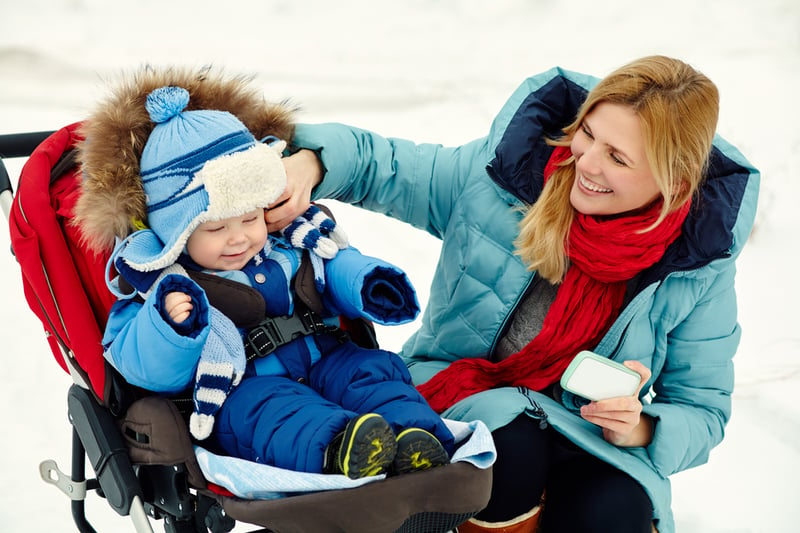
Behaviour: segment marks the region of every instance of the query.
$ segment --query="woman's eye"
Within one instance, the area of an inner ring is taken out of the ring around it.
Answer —
[[[614,163],[620,166],[627,166],[626,163],[612,152],[610,155],[611,159],[615,162]]]
[[[582,132],[588,137],[591,139],[593,139],[593,137],[589,129],[584,125],[582,125],[581,128]]]
[[[250,224],[256,221],[257,217],[253,217],[243,220],[244,225],[245,224]]]

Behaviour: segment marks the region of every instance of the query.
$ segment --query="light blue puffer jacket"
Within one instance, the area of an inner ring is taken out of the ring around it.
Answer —
[[[466,357],[488,357],[534,275],[512,252],[521,214],[517,208],[534,202],[541,191],[543,169],[552,149],[543,143],[543,135],[555,136],[571,121],[595,78],[556,68],[527,79],[512,95],[494,121],[487,136],[461,146],[449,148],[381,137],[366,131],[338,124],[299,125],[295,145],[317,151],[327,172],[314,193],[315,198],[333,198],[401,219],[442,239],[442,249],[420,329],[405,344],[402,352],[416,382],[423,382],[453,360]],[[652,397],[643,409],[656,420],[654,438],[647,448],[618,448],[605,442],[599,428],[576,415],[580,400],[565,392],[559,400],[522,388],[499,388],[466,398],[444,413],[446,417],[464,420],[482,419],[492,430],[502,426],[524,412],[543,419],[581,447],[630,474],[645,487],[654,505],[654,518],[661,533],[674,531],[668,475],[706,463],[711,449],[721,441],[730,415],[734,373],[732,359],[740,339],[734,286],[735,262],[752,229],[757,201],[760,175],[735,148],[719,137],[715,141],[709,174],[678,239],[660,262],[643,273],[629,291],[629,303],[594,351],[618,361],[638,360],[652,370]]]

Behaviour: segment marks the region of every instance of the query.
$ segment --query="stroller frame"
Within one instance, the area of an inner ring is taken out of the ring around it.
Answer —
[[[80,533],[95,533],[86,515],[85,500],[92,491],[102,498],[121,516],[129,516],[137,533],[153,533],[151,519],[162,520],[165,533],[225,533],[231,531],[238,520],[262,527],[252,532],[351,531],[378,533],[391,530],[404,533],[450,530],[477,513],[489,501],[492,469],[481,470],[467,463],[455,463],[424,472],[400,476],[353,489],[301,495],[268,501],[241,500],[210,486],[197,465],[185,423],[174,403],[166,398],[145,394],[129,385],[97,352],[86,356],[87,348],[68,335],[66,322],[70,319],[60,308],[43,261],[41,265],[50,295],[39,296],[26,284],[26,296],[32,311],[42,320],[55,358],[74,380],[67,393],[68,418],[72,426],[71,474],[65,474],[52,459],[40,463],[40,476],[70,498],[73,521]],[[9,221],[14,222],[14,194],[3,158],[43,157],[49,176],[39,176],[42,185],[51,187],[64,177],[79,180],[75,173],[74,146],[79,123],[55,131],[0,135],[0,205]],[[183,441],[167,450],[155,449],[154,443],[164,433],[175,433]],[[356,497],[362,516],[327,517],[338,513]],[[313,526],[294,523],[310,509],[321,514]],[[99,303],[92,300],[87,308],[99,319],[111,300]],[[366,501],[393,502],[399,503],[388,510],[361,503]],[[96,477],[86,478],[87,457]],[[18,193],[22,191],[27,163],[21,175]],[[98,337],[90,349],[101,350]],[[84,368],[86,360],[95,366]],[[26,283],[26,269],[21,265]]]
[[[43,460],[39,466],[40,476],[44,482],[54,485],[71,500],[71,515],[78,530],[82,533],[96,533],[86,516],[85,501],[88,493],[95,491],[120,515],[130,517],[137,533],[153,533],[150,517],[164,520],[165,530],[169,533],[196,532],[201,525],[213,533],[230,531],[236,522],[227,517],[220,504],[206,494],[192,495],[187,482],[186,468],[182,465],[159,465],[135,466],[131,461],[127,448],[111,410],[101,405],[91,390],[83,371],[76,365],[66,342],[55,334],[63,359],[76,383],[70,386],[67,399],[68,417],[72,427],[71,474],[63,473],[54,460]],[[3,159],[30,156],[37,146],[56,132],[44,131],[0,136],[0,205],[8,220],[14,196],[11,181]],[[54,168],[50,178],[52,182],[60,178],[74,163],[72,156],[67,154]],[[158,505],[146,501],[142,486],[168,487],[172,490],[160,492]],[[86,458],[96,474],[95,478],[86,478]],[[61,310],[57,314],[60,320]]]

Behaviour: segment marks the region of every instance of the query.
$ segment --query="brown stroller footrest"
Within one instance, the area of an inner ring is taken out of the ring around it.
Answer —
[[[479,469],[467,462],[457,462],[428,470],[392,477],[356,488],[299,495],[273,500],[248,500],[218,496],[226,513],[235,519],[264,526],[281,533],[298,533],[312,531],[319,533],[347,532],[352,533],[429,533],[450,531],[483,509],[488,502],[491,490],[492,469]]]

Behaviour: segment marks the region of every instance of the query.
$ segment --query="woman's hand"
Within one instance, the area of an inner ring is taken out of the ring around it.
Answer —
[[[177,324],[184,322],[190,315],[193,308],[191,297],[185,293],[179,292],[171,292],[166,294],[164,301],[164,306],[171,319]]]
[[[307,210],[310,204],[311,192],[322,180],[322,166],[316,154],[310,150],[303,149],[292,155],[282,159],[287,175],[287,186],[284,192],[265,212],[265,219],[267,223],[268,231],[272,232],[282,230]]]
[[[600,426],[603,430],[603,435],[606,441],[617,446],[626,447],[647,446],[652,439],[653,427],[652,419],[647,415],[642,414],[642,404],[639,400],[639,394],[642,388],[651,376],[651,371],[638,361],[624,361],[625,366],[637,372],[641,377],[640,385],[634,395],[591,402],[581,408],[581,416],[588,421]]]

